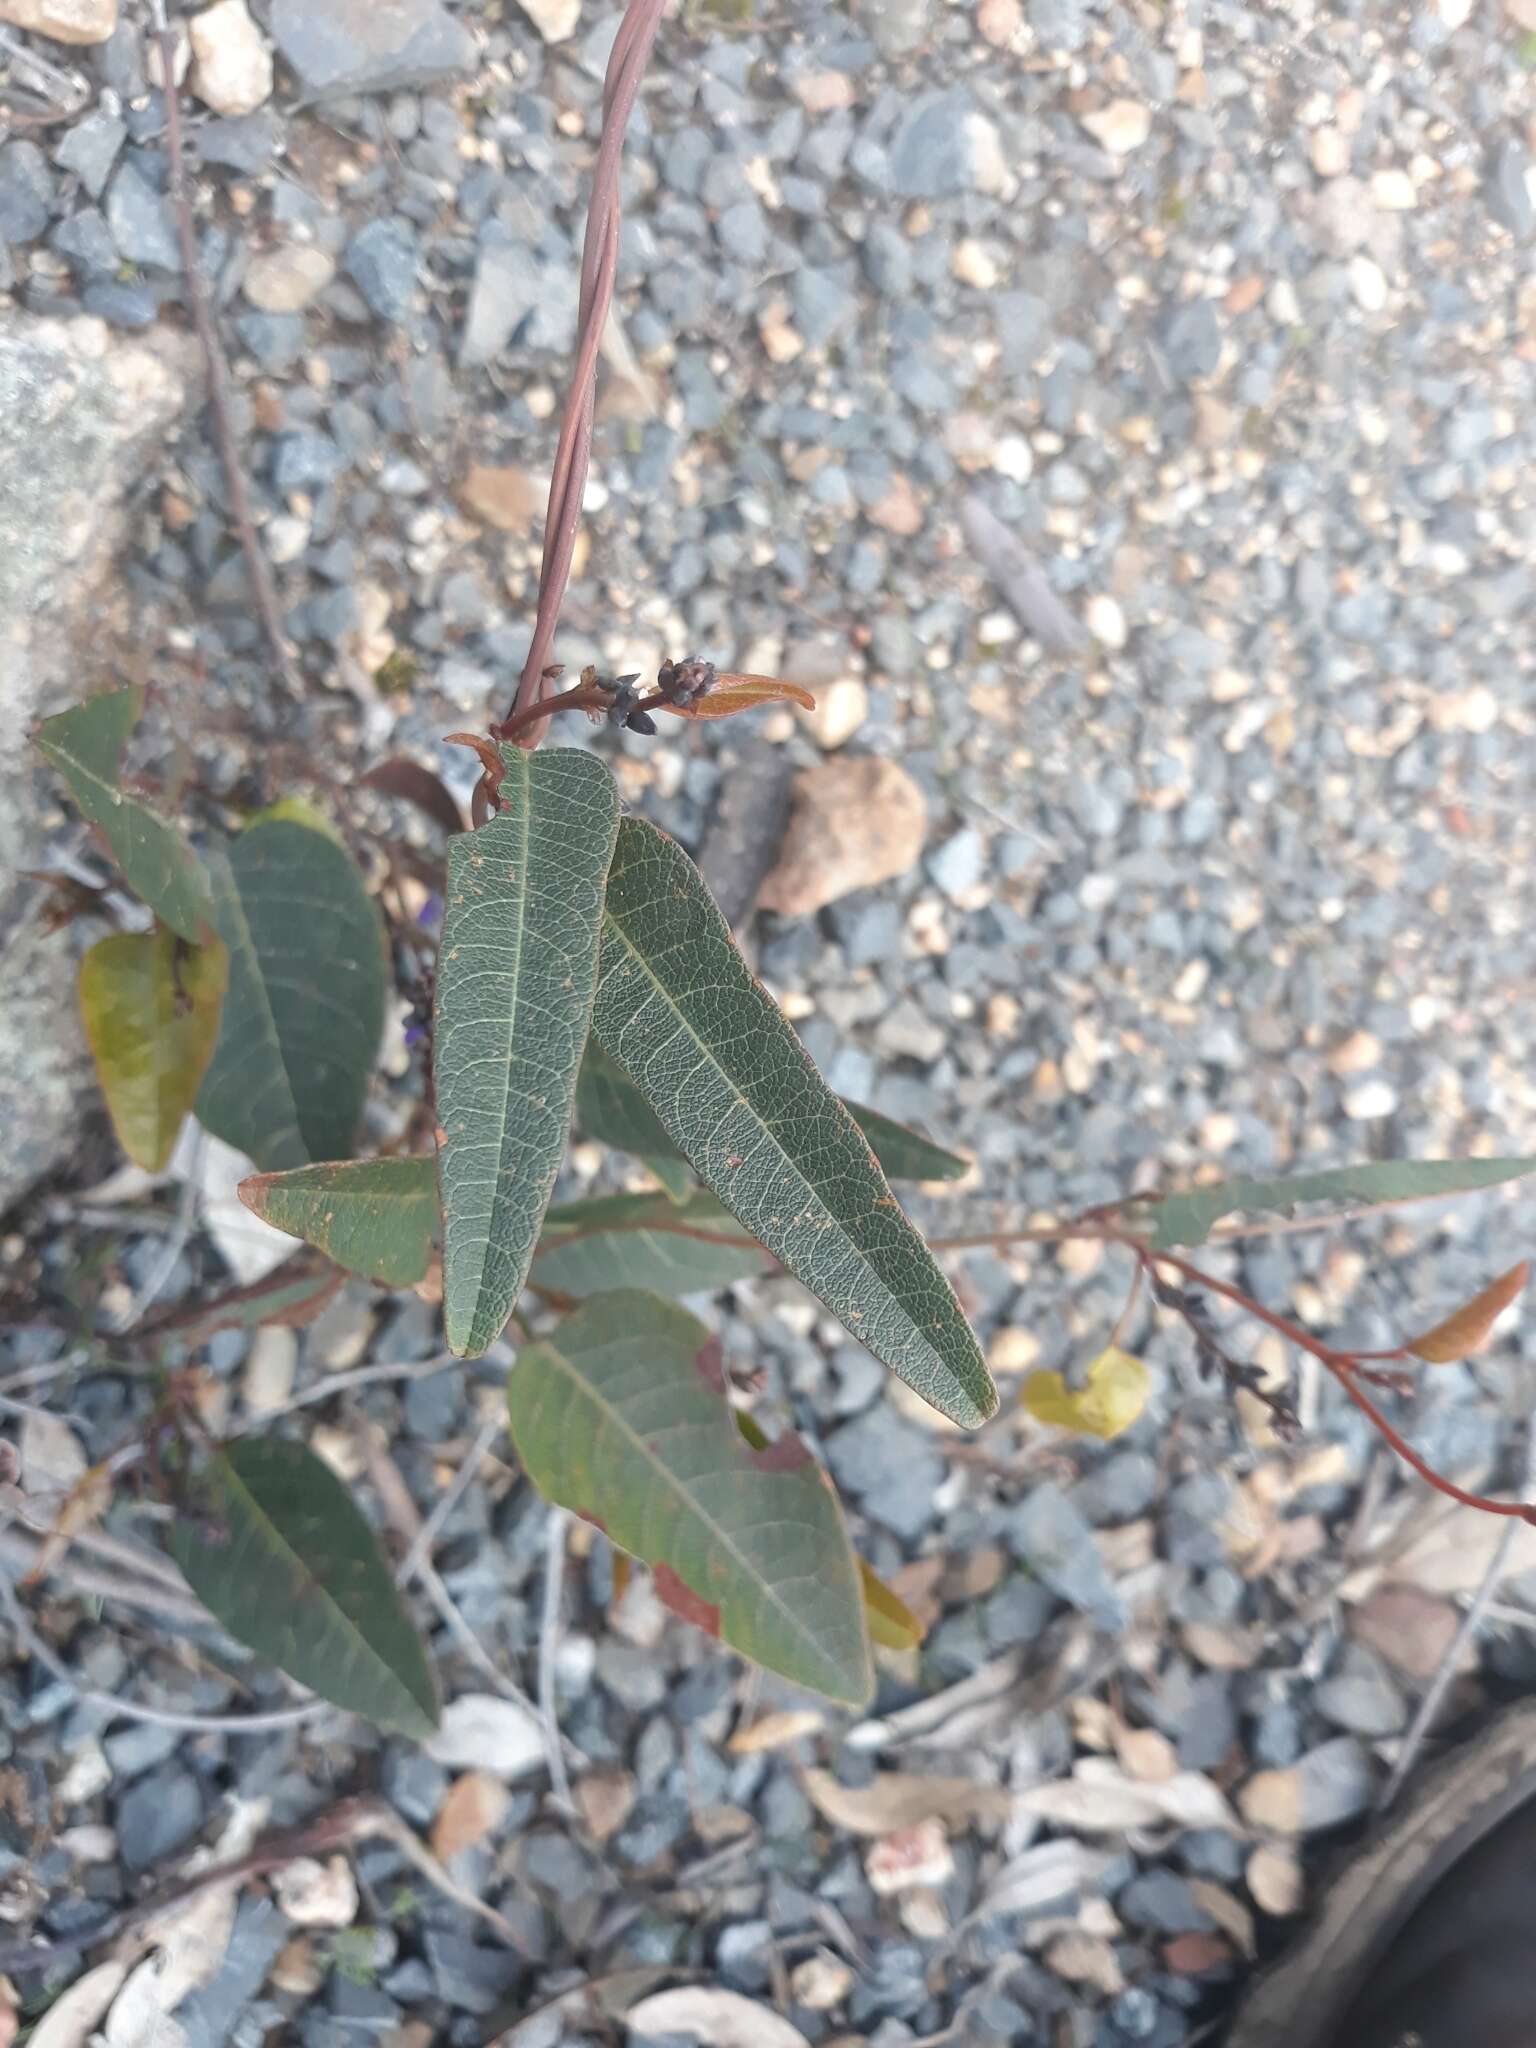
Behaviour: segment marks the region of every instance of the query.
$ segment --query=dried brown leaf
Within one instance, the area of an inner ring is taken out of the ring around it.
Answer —
[[[818,1732],[825,1724],[825,1714],[817,1708],[782,1710],[770,1713],[734,1732],[727,1745],[729,1752],[736,1755],[749,1755],[775,1751]]]
[[[1252,1913],[1243,1901],[1210,1879],[1191,1879],[1191,1891],[1202,1908],[1244,1956],[1252,1959],[1256,1953],[1256,1937]]]
[[[804,2034],[770,2009],[734,1992],[713,1986],[681,1986],[643,1998],[628,2011],[627,2022],[631,2037],[640,2042],[655,2036],[690,2034],[714,2048],[809,2048]]]
[[[845,1787],[828,1771],[813,1768],[804,1773],[803,1786],[820,1813],[835,1826],[855,1835],[884,1835],[914,1827],[928,1820],[1006,1819],[1013,1809],[1013,1796],[1003,1787],[978,1784],[968,1779],[893,1772],[878,1774],[867,1787]]]
[[[1471,1356],[1484,1347],[1498,1318],[1514,1301],[1526,1284],[1530,1266],[1523,1260],[1479,1292],[1466,1304],[1422,1335],[1407,1342],[1404,1349],[1429,1364],[1456,1362]]]
[[[495,1833],[506,1816],[512,1797],[502,1782],[486,1772],[468,1772],[453,1782],[434,1820],[429,1839],[434,1854],[444,1863]]]

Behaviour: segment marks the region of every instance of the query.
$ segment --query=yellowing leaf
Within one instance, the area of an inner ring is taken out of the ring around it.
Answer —
[[[1498,1317],[1518,1296],[1528,1280],[1528,1263],[1523,1261],[1490,1284],[1449,1317],[1418,1338],[1410,1340],[1403,1349],[1426,1362],[1438,1364],[1462,1360],[1482,1349]]]
[[[1107,1440],[1123,1432],[1137,1419],[1145,1405],[1150,1391],[1150,1374],[1137,1358],[1113,1346],[1100,1353],[1089,1366],[1082,1392],[1069,1390],[1061,1373],[1047,1370],[1030,1374],[1021,1392],[1022,1405],[1036,1420]]]
[[[93,945],[80,964],[79,995],[85,1031],[116,1132],[129,1157],[149,1172],[164,1169],[185,1117],[193,1105],[215,1049],[227,972],[227,954],[219,941],[196,947],[161,926],[151,933],[116,934]]]
[[[801,686],[774,677],[722,671],[714,688],[703,697],[684,706],[662,701],[653,708],[690,720],[709,720],[725,718],[770,702],[791,701],[808,710],[815,709],[816,701],[813,695]]]
[[[246,820],[245,829],[249,830],[262,824],[275,821],[286,821],[319,833],[345,849],[345,841],[337,825],[315,804],[301,795],[288,795],[258,810]]]
[[[906,1605],[862,1558],[858,1562],[863,1600],[871,1639],[877,1645],[896,1650],[908,1650],[921,1643],[925,1634],[924,1626]]]

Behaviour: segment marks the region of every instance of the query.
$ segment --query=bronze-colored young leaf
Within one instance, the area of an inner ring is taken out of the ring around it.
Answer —
[[[331,1162],[249,1177],[239,1184],[240,1200],[264,1221],[315,1246],[342,1268],[393,1287],[412,1287],[424,1278],[430,1265],[438,1226],[436,1163],[430,1156]]]
[[[1434,1327],[1406,1343],[1403,1349],[1427,1363],[1438,1364],[1462,1360],[1483,1349],[1499,1316],[1512,1304],[1526,1284],[1530,1267],[1523,1260]]]
[[[314,1320],[344,1284],[341,1269],[328,1262],[308,1261],[297,1257],[256,1283],[232,1289],[192,1307],[176,1306],[140,1324],[133,1333],[132,1344],[141,1351],[169,1338],[193,1348],[224,1328],[254,1329],[268,1324],[301,1327]]]
[[[502,748],[501,809],[484,827],[450,841],[445,918],[437,980],[434,1055],[443,1227],[443,1299],[448,1347],[459,1355],[478,1356],[499,1336],[523,1287],[567,1140],[578,1069],[590,1022],[605,877],[618,819],[618,792],[611,774],[598,758],[569,748],[530,753],[511,745]]]
[[[170,1529],[171,1548],[193,1591],[229,1634],[332,1703],[413,1737],[426,1738],[438,1724],[438,1697],[424,1647],[408,1616],[372,1531],[342,1482],[325,1462],[296,1441],[250,1437],[227,1445],[210,1460],[194,1512],[180,1514]]]
[[[708,1292],[772,1269],[774,1261],[711,1196],[698,1189],[680,1201],[656,1193],[589,1198],[549,1209],[529,1277],[531,1283],[555,1295],[579,1299],[621,1287],[640,1288],[672,1299]]]
[[[143,692],[135,686],[98,696],[43,721],[35,735],[40,752],[61,772],[81,813],[101,832],[127,882],[164,923],[183,938],[194,942],[208,935],[209,899],[208,879],[197,857],[174,826],[139,798],[121,789],[118,772],[122,751],[141,714]]]
[[[963,1426],[978,1426],[996,1409],[996,1390],[953,1291],[897,1202],[855,1121],[820,1078],[788,1023],[746,966],[697,869],[677,845],[644,820],[623,819],[608,877],[594,1030],[607,1051],[631,1074],[666,1131],[704,1181],[750,1233],[922,1397]]]
[[[384,934],[378,910],[348,852],[323,833],[285,817],[250,826],[213,862],[214,920],[230,956],[229,992],[217,1049],[198,1101],[200,1121],[268,1172],[346,1156],[353,1146],[382,1031],[386,985]]]
[[[151,932],[118,934],[96,942],[81,960],[79,996],[85,1031],[116,1133],[128,1157],[150,1172],[162,1171],[169,1159],[183,1121],[195,1102],[218,1035],[228,959],[220,941],[194,946],[166,927]]]
[[[799,1439],[788,1433],[761,1450],[744,1442],[725,1399],[718,1341],[688,1312],[653,1295],[627,1290],[593,1297],[546,1341],[524,1348],[508,1382],[512,1438],[529,1475],[546,1496],[603,1528],[615,1544],[651,1566],[662,1598],[732,1647],[785,1678],[848,1704],[864,1704],[873,1686],[858,1571],[832,1488]]]
[[[1216,1221],[1233,1214],[1288,1212],[1299,1206],[1316,1203],[1403,1203],[1485,1189],[1536,1172],[1536,1157],[1432,1161],[1381,1161],[1276,1180],[1235,1180],[1127,1205],[1127,1220],[1138,1226],[1151,1222],[1153,1249],[1164,1250],[1203,1244]]]
[[[715,686],[704,696],[684,705],[663,700],[653,708],[689,720],[715,720],[731,717],[769,703],[793,702],[808,710],[815,709],[816,699],[805,687],[775,677],[722,671]]]
[[[924,1626],[900,1598],[873,1570],[864,1559],[858,1559],[861,1588],[871,1640],[881,1647],[902,1651],[917,1647],[923,1640],[926,1633]]]

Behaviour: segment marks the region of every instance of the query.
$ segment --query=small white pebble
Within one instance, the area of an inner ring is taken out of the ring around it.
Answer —
[[[1352,1121],[1371,1121],[1392,1115],[1398,1107],[1398,1094],[1391,1084],[1382,1079],[1371,1079],[1346,1092],[1344,1103],[1345,1113]]]
[[[1098,593],[1089,599],[1085,611],[1085,621],[1089,631],[1100,644],[1114,651],[1124,648],[1127,638],[1127,626],[1123,611],[1118,601],[1106,593]]]
[[[1349,261],[1349,282],[1357,304],[1366,312],[1373,313],[1382,311],[1387,303],[1388,289],[1386,277],[1378,264],[1368,256],[1358,254]]]

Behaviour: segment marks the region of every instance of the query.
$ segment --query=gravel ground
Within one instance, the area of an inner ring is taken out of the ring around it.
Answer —
[[[836,1086],[974,1152],[975,1182],[917,1207],[937,1231],[981,1230],[1185,1177],[1400,1155],[1536,1152],[1531,1010],[1536,344],[1529,0],[1336,10],[1018,0],[818,8],[687,0],[663,34],[629,148],[619,298],[580,557],[556,653],[619,673],[686,650],[813,684],[822,709],[609,747],[627,797],[699,853],[740,913],[760,968]],[[1125,1335],[1158,1376],[1149,1412],[1110,1449],[1055,1438],[1014,1407],[969,1441],[938,1426],[785,1282],[736,1288],[721,1315],[728,1350],[823,1448],[869,1556],[933,1622],[922,1651],[886,1661],[876,1719],[852,1729],[742,1672],[632,1586],[615,1605],[605,1546],[573,1547],[555,1667],[581,1819],[553,1803],[526,1716],[450,1733],[436,1760],[337,1717],[274,1735],[183,1734],[106,1715],[19,1653],[0,1674],[0,1916],[53,1939],[80,1935],[258,1799],[273,1826],[374,1788],[514,1925],[522,1953],[499,1947],[386,1844],[356,1854],[357,1886],[245,1893],[223,1969],[178,2013],[190,2043],[483,2043],[567,1987],[628,1970],[694,1975],[783,2012],[805,2040],[1174,2048],[1202,2037],[1311,1893],[1328,1843],[1365,1814],[1499,1536],[1491,1521],[1434,1516],[1329,1385],[1295,1383],[1308,1433],[1291,1449],[1197,1381],[1184,1343],[1144,1318]],[[470,779],[439,735],[504,709],[527,644],[547,468],[575,318],[576,254],[612,13],[564,0],[445,13],[433,0],[271,0],[276,79],[236,0],[201,17],[188,101],[205,261],[235,372],[239,433],[308,694],[273,685],[207,437],[192,429],[139,494],[126,576],[147,613],[177,620],[155,657],[162,726],[192,740],[204,821],[282,789],[317,758],[337,777],[397,749]],[[183,317],[158,96],[132,10],[105,44],[47,51],[89,86],[77,118],[0,144],[0,283],[17,307],[137,329]],[[1342,1233],[1261,1238],[1210,1263],[1311,1325],[1380,1345],[1511,1264],[1536,1203],[1485,1198]],[[923,853],[901,878],[802,915],[748,911],[789,774],[842,755],[899,763],[927,803]],[[11,1371],[60,1356],[62,1309],[116,1313],[158,1273],[165,1301],[220,1285],[220,1254],[201,1228],[166,1271],[154,1216],[62,1192],[22,1216],[5,1254],[48,1320],[0,1337]],[[439,1534],[441,1581],[505,1669],[534,1684],[547,1513],[494,1452]],[[1124,1275],[1085,1247],[957,1258],[956,1280],[1005,1378],[1097,1348],[1119,1309]],[[385,1379],[311,1409],[317,1442],[357,1470],[382,1447],[424,1513],[494,1412],[496,1374]],[[49,1627],[83,1685],[197,1713],[281,1704],[272,1680],[194,1652],[177,1619],[60,1598]],[[267,1414],[329,1371],[431,1360],[435,1318],[355,1291],[308,1332],[211,1341],[214,1420]],[[1475,1366],[1438,1368],[1401,1419],[1424,1451],[1465,1480],[1517,1485],[1534,1387],[1515,1333]],[[1523,1531],[1485,1636],[1454,1680],[1453,1715],[1536,1681],[1536,1540]],[[46,1383],[87,1455],[104,1456],[142,1410],[124,1379],[100,1370]],[[982,1792],[927,1796],[910,1826],[887,1772],[960,1774]],[[624,2038],[588,2008],[513,2037],[520,2045]],[[399,1128],[414,1084],[397,1044],[375,1127]],[[449,1693],[482,1694],[486,1679],[439,1633]],[[1255,1324],[1232,1337],[1277,1374],[1288,1356]]]

